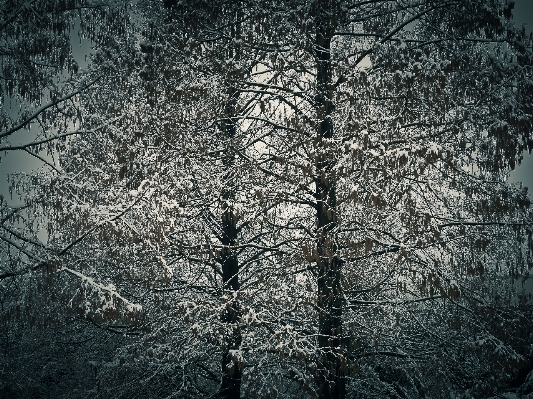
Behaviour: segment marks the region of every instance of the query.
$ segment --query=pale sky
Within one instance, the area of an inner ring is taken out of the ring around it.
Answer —
[[[533,198],[533,156],[530,156],[526,151],[524,154],[524,159],[521,164],[511,174],[509,181],[514,182],[522,182],[525,186],[529,188],[529,195],[532,200]],[[527,33],[533,32],[533,0],[515,0],[515,7],[513,11],[513,18],[516,24],[519,25],[525,24]]]

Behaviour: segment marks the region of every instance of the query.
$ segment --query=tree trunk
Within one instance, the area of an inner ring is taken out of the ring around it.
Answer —
[[[222,252],[222,266],[224,290],[227,297],[226,308],[222,316],[222,321],[228,324],[231,329],[222,353],[222,370],[223,376],[219,394],[219,398],[230,399],[236,399],[240,398],[240,394],[242,371],[237,359],[234,359],[231,351],[239,349],[242,341],[242,337],[238,326],[241,315],[238,300],[234,294],[239,289],[238,272],[239,268],[237,256],[231,247],[235,244],[236,234],[236,220],[235,215],[231,209],[226,209],[223,215],[223,219],[222,223],[224,238],[223,242],[224,248]]]
[[[315,3],[316,26],[315,53],[317,65],[317,94],[316,101],[318,126],[316,136],[316,161],[315,190],[317,226],[317,233],[318,305],[320,309],[319,320],[319,343],[322,359],[318,376],[319,398],[341,399],[346,397],[345,380],[345,365],[341,340],[342,332],[342,317],[343,295],[341,285],[341,269],[342,263],[337,254],[336,234],[337,226],[335,177],[332,169],[335,161],[335,151],[328,142],[333,137],[334,129],[331,117],[334,107],[332,101],[332,78],[330,45],[334,32],[334,7],[326,0],[320,0]]]
[[[227,324],[231,331],[226,339],[225,345],[222,349],[222,381],[219,392],[219,397],[226,399],[240,399],[242,371],[238,361],[231,352],[239,349],[242,341],[242,337],[238,326],[241,315],[240,308],[236,294],[240,287],[238,278],[239,266],[237,255],[233,249],[237,240],[237,217],[231,204],[235,199],[235,182],[230,175],[233,171],[235,158],[232,148],[232,142],[236,133],[235,112],[237,93],[234,89],[230,89],[228,101],[225,108],[226,119],[223,127],[226,143],[226,147],[223,162],[226,173],[226,185],[222,193],[223,203],[223,211],[221,223],[222,229],[222,243],[223,247],[220,260],[222,265],[223,285],[224,294],[227,298],[226,307],[221,317],[222,321]]]

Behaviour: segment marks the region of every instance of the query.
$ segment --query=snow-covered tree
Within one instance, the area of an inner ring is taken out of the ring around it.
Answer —
[[[74,282],[51,275],[61,267],[58,261],[69,252],[70,244],[59,248],[47,239],[47,225],[54,222],[47,213],[47,186],[62,172],[57,160],[72,136],[97,133],[98,129],[88,129],[79,105],[94,93],[97,84],[105,85],[112,76],[80,61],[72,47],[87,38],[94,44],[109,46],[114,41],[108,34],[110,29],[118,36],[124,33],[128,14],[126,4],[103,1],[3,1],[0,6],[0,60],[1,66],[0,89],[2,107],[0,117],[0,162],[22,164],[31,158],[43,166],[33,174],[21,173],[9,176],[9,182],[3,174],[2,188],[10,188],[11,196],[0,197],[0,283],[2,363],[0,390],[5,397],[29,397],[33,396],[66,397],[69,392],[85,393],[94,387],[95,380],[88,362],[99,358],[116,343],[101,334],[96,336],[92,333],[98,329],[78,317],[67,305],[75,290]]]
[[[488,308],[494,297],[508,295],[502,277],[518,267],[523,274],[531,265],[531,224],[530,203],[525,190],[506,184],[507,174],[520,159],[523,149],[531,150],[531,40],[509,20],[510,6],[500,2],[361,2],[319,1],[286,3],[283,39],[289,46],[276,53],[268,68],[281,77],[263,93],[275,108],[283,95],[287,104],[282,113],[274,109],[269,116],[283,131],[268,146],[274,172],[290,187],[278,186],[289,199],[285,207],[307,204],[308,212],[286,212],[287,235],[294,234],[294,226],[301,226],[302,254],[291,251],[291,261],[303,256],[311,272],[300,281],[314,280],[315,325],[310,331],[318,336],[313,366],[319,397],[345,397],[347,389],[367,397],[361,373],[353,373],[368,355],[409,359],[410,363],[445,356],[441,348],[453,341],[454,352],[445,355],[455,367],[445,384],[453,388],[461,362],[454,358],[466,348],[486,345],[494,348],[501,342],[488,332],[477,314]],[[423,396],[424,386],[410,380],[407,388],[384,384],[384,388],[403,395]],[[504,364],[520,357],[511,350],[501,349]],[[455,317],[463,323],[461,333],[449,327]],[[300,328],[300,336],[308,335],[305,328]],[[465,378],[457,387],[468,385]],[[481,362],[474,354],[470,361]]]
[[[17,245],[14,228],[7,244],[16,250],[1,286],[8,294],[11,281],[29,283],[14,275],[44,263],[63,287],[60,297],[84,319],[108,332],[122,332],[129,337],[112,361],[98,362],[99,396],[122,397],[141,392],[144,397],[426,397],[446,397],[466,389],[481,397],[497,389],[523,360],[529,337],[520,330],[520,317],[527,313],[526,298],[516,301],[515,279],[527,273],[532,263],[530,203],[526,191],[505,181],[525,149],[531,150],[531,40],[511,22],[511,6],[503,1],[394,1],[289,0],[270,2],[137,2],[124,33],[96,46],[92,64],[111,85],[99,83],[75,104],[87,133],[71,137],[59,152],[59,167],[21,185],[49,223],[48,242]],[[47,262],[29,260],[33,253]]]

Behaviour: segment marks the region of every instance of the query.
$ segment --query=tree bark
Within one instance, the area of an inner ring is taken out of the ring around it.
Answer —
[[[237,358],[232,355],[232,351],[238,350],[242,342],[242,338],[239,328],[241,313],[236,292],[240,289],[238,276],[239,266],[237,255],[233,249],[237,240],[237,222],[238,218],[232,205],[235,199],[236,181],[231,175],[234,171],[235,154],[232,148],[232,143],[236,133],[236,105],[238,93],[234,88],[229,88],[228,93],[228,100],[225,107],[225,114],[226,118],[223,123],[223,131],[226,145],[223,163],[226,172],[225,177],[225,187],[222,193],[222,206],[223,210],[221,223],[222,231],[222,243],[223,247],[220,260],[222,265],[223,287],[226,303],[226,307],[220,319],[229,326],[230,332],[222,351],[222,380],[219,392],[219,397],[225,399],[240,399],[242,371]]]
[[[235,294],[239,289],[239,284],[238,275],[239,267],[237,255],[232,249],[235,244],[237,235],[236,222],[237,218],[232,208],[227,206],[223,214],[222,221],[223,239],[222,244],[224,245],[221,256],[224,292],[227,297],[226,308],[222,315],[222,321],[230,327],[231,331],[222,350],[222,373],[223,375],[219,393],[219,398],[230,399],[236,399],[240,398],[242,371],[237,359],[233,359],[232,351],[239,349],[242,341],[242,337],[238,326],[241,315],[239,307],[238,299]]]
[[[332,100],[333,92],[331,56],[330,48],[334,30],[335,8],[330,0],[319,0],[314,4],[316,25],[315,52],[317,67],[317,94],[315,102],[317,108],[316,161],[315,189],[317,228],[316,232],[318,281],[317,285],[318,305],[320,309],[319,320],[319,346],[321,350],[321,366],[318,373],[319,398],[341,399],[346,397],[345,376],[345,365],[342,344],[342,317],[343,295],[341,285],[341,270],[342,262],[337,253],[336,232],[337,226],[335,177],[333,171],[335,160],[335,151],[328,140],[333,138],[334,128],[331,118],[334,107]]]

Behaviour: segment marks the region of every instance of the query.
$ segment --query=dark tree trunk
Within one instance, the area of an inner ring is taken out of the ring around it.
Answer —
[[[317,65],[317,94],[316,101],[318,126],[316,136],[316,165],[315,188],[317,227],[317,237],[318,303],[320,309],[319,320],[319,346],[321,350],[320,368],[317,376],[319,387],[319,398],[341,399],[346,397],[345,378],[345,366],[342,343],[342,317],[343,295],[341,285],[341,267],[342,263],[337,254],[336,234],[337,226],[335,177],[332,169],[335,161],[335,152],[327,140],[333,138],[334,129],[331,117],[334,107],[332,101],[332,78],[330,45],[334,32],[335,7],[327,0],[319,0],[314,4],[316,23],[315,54]]]
[[[222,321],[228,325],[230,332],[226,339],[225,345],[222,349],[222,381],[219,392],[219,398],[230,399],[240,399],[242,371],[237,358],[232,357],[232,351],[238,350],[242,342],[242,338],[238,324],[241,316],[240,307],[236,293],[240,288],[238,279],[239,265],[237,255],[234,249],[237,239],[237,217],[231,204],[235,198],[235,180],[232,178],[235,156],[231,146],[236,133],[236,124],[235,120],[236,110],[236,103],[238,92],[230,88],[228,101],[225,108],[226,118],[223,125],[224,138],[226,145],[223,162],[226,173],[225,180],[226,185],[222,193],[223,203],[223,211],[221,223],[222,229],[222,246],[221,259],[224,293],[227,298],[226,307],[221,317]]]
[[[236,216],[231,208],[227,208],[223,214],[222,222],[223,234],[223,248],[221,256],[224,290],[227,297],[226,308],[222,316],[222,321],[228,324],[232,329],[226,340],[226,345],[222,350],[222,371],[223,375],[222,382],[219,393],[219,398],[230,399],[236,399],[240,398],[240,394],[242,371],[237,359],[233,359],[231,351],[239,349],[242,339],[238,325],[241,314],[238,301],[234,294],[239,288],[239,283],[238,276],[239,266],[237,257],[232,248],[235,244],[237,234],[236,223]]]

